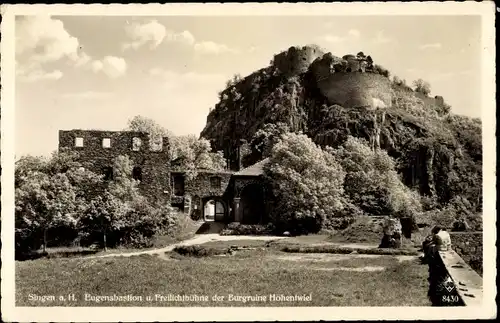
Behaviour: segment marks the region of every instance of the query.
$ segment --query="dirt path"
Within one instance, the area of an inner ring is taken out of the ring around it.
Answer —
[[[147,254],[153,255],[158,254],[162,254],[171,251],[175,248],[179,246],[183,246],[196,245],[206,243],[212,241],[225,241],[248,240],[261,240],[266,241],[282,239],[287,237],[275,236],[222,236],[216,233],[214,234],[201,234],[187,240],[161,248],[127,253],[122,253],[108,254],[95,256],[85,257],[88,258],[97,258],[120,257],[127,257],[140,255]]]

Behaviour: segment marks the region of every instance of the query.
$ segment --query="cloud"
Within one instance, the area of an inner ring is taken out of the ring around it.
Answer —
[[[177,43],[192,47],[197,52],[202,54],[219,55],[217,54],[230,53],[235,54],[241,52],[238,49],[232,48],[225,44],[218,43],[213,41],[198,41],[190,31],[186,30],[180,32],[176,32],[172,30],[168,30],[162,25],[155,21],[154,21],[144,25],[140,25],[142,28],[135,27],[129,28],[129,36],[134,37],[132,42],[123,44],[123,49],[132,48],[136,49],[149,42],[153,41],[151,48],[157,47],[160,43],[164,42]]]
[[[182,43],[186,45],[190,45],[191,46],[195,44],[195,39],[194,35],[190,32],[186,30],[182,32],[178,33],[175,32],[171,30],[166,31],[168,32],[166,37],[168,42],[175,42]]]
[[[16,20],[16,41],[15,45],[16,59],[16,73],[21,81],[30,82],[42,80],[58,80],[63,76],[63,72],[59,70],[46,71],[46,65],[51,64],[63,60],[70,63],[72,67],[90,69],[96,72],[102,71],[110,77],[117,77],[124,74],[126,70],[126,62],[121,58],[110,56],[105,57],[102,61],[96,60],[82,50],[79,40],[68,32],[65,28],[63,22],[48,15],[39,15],[35,16],[23,16]]]
[[[124,75],[127,70],[127,64],[124,59],[120,57],[111,56],[107,56],[100,60],[96,60],[91,63],[91,69],[96,73],[102,72],[111,78],[117,78]]]
[[[424,44],[419,47],[420,50],[435,49],[440,49],[442,47],[441,43],[431,43],[427,44]]]
[[[138,23],[134,23],[124,28],[125,29],[127,36],[131,38],[132,42],[127,42],[122,44],[122,49],[124,50],[132,48],[133,49],[137,49],[145,45],[149,44],[151,49],[155,48],[162,43],[167,34],[166,28],[155,20],[150,21],[150,22],[142,24]]]
[[[60,70],[55,70],[50,72],[46,72],[41,69],[36,68],[38,69],[28,70],[22,70],[18,71],[17,76],[19,80],[25,82],[48,81],[53,81],[58,80],[62,78],[63,74]]]
[[[392,39],[389,38],[384,35],[384,30],[377,32],[376,36],[373,40],[374,43],[379,44],[383,44],[387,43],[392,42]]]
[[[348,35],[356,38],[360,37],[360,33],[359,31],[355,29],[352,29],[348,31]]]
[[[36,16],[30,16],[22,17],[16,21],[16,55],[23,55],[27,56],[33,61],[44,63],[45,62],[54,62],[66,57],[72,60],[77,60],[81,54],[79,51],[79,42],[77,38],[70,35],[64,27],[63,22],[46,15],[40,15]]]
[[[231,48],[226,45],[222,44],[220,44],[210,41],[201,41],[203,42],[195,43],[194,46],[195,51],[205,54],[212,54],[231,53],[238,53],[239,51],[235,49]]]

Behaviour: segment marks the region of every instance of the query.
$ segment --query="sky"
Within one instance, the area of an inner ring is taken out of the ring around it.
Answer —
[[[481,16],[262,16],[161,16],[157,17],[91,16],[17,16],[16,20],[15,143],[16,158],[25,155],[48,155],[58,147],[58,130],[83,129],[124,130],[130,117],[140,115],[151,118],[177,135],[199,134],[205,125],[208,112],[218,101],[217,93],[224,88],[225,82],[236,74],[245,76],[260,68],[267,66],[274,55],[294,45],[316,44],[338,56],[361,51],[373,58],[375,62],[411,84],[414,79],[422,78],[431,84],[431,95],[442,95],[451,106],[454,113],[481,118]]]

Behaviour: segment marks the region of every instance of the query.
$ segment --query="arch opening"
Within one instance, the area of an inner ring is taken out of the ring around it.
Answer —
[[[204,221],[209,222],[223,222],[225,219],[227,211],[227,208],[224,202],[220,199],[215,198],[211,198],[206,201],[203,206],[203,217]]]

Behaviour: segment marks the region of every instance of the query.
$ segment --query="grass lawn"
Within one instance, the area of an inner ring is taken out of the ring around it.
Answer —
[[[233,256],[218,256],[198,258],[190,257],[179,257],[175,259],[145,255],[126,258],[122,257],[97,259],[71,258],[40,259],[32,261],[16,262],[16,306],[22,306],[430,306],[427,296],[427,267],[415,261],[399,261],[393,256],[352,257],[328,255],[332,260],[319,262],[307,258],[296,261],[285,259],[296,254],[268,250],[243,251]],[[310,295],[310,301],[270,301],[269,295]],[[97,302],[94,296],[113,295],[126,296],[142,296],[142,300],[127,299],[113,302],[105,301]],[[197,295],[200,300],[168,301],[168,295]],[[261,295],[260,301],[249,299],[245,302],[228,299],[230,294],[248,296]],[[378,265],[378,271],[353,271],[348,268],[361,268]],[[65,296],[75,293],[76,301],[60,301],[58,296]],[[41,296],[54,295],[56,299],[35,300],[34,295]],[[85,301],[85,293],[92,295],[93,301]],[[224,296],[224,299],[214,300],[215,295]],[[146,299],[147,295],[153,296],[151,302]],[[344,258],[335,260],[334,256]]]
[[[155,236],[151,242],[151,246],[146,248],[137,248],[125,247],[109,248],[105,252],[103,249],[97,250],[93,250],[89,248],[79,247],[49,247],[46,251],[47,255],[43,255],[42,250],[38,250],[34,252],[29,259],[37,259],[42,257],[47,258],[59,258],[80,257],[88,255],[100,255],[136,252],[161,248],[182,241],[192,238],[201,225],[201,222],[185,221],[179,231],[175,236],[163,235]]]

